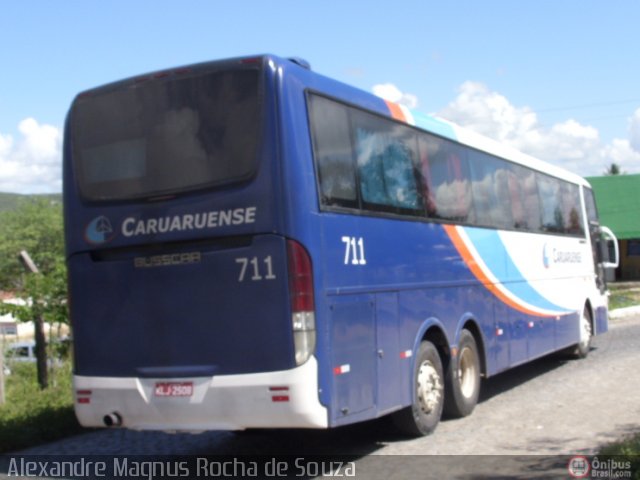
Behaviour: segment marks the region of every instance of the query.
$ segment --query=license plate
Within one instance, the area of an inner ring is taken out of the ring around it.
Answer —
[[[193,395],[193,382],[157,382],[155,385],[155,396],[164,397],[189,397]]]

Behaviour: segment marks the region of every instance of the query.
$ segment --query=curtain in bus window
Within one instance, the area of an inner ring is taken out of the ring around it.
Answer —
[[[429,195],[434,199],[435,209],[431,216],[438,219],[463,222],[468,222],[473,220],[470,215],[471,211],[471,195],[468,165],[465,150],[461,147],[451,142],[427,135],[420,137],[420,146],[421,154],[424,150],[429,160],[429,171],[427,176],[423,170],[423,177],[429,188]]]
[[[422,211],[421,195],[416,180],[416,168],[415,137],[410,131],[399,126],[371,125],[384,120],[365,115],[356,115],[355,146],[358,162],[362,199],[370,208],[377,210],[388,211],[387,206],[392,209]],[[362,124],[368,124],[376,128],[367,128]]]
[[[347,108],[341,104],[316,96],[310,96],[310,115],[315,154],[318,170],[322,203],[328,205],[357,206],[357,198],[354,166],[351,145],[350,132]]]

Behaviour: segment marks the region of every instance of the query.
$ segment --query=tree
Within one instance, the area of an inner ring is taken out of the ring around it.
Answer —
[[[16,209],[0,213],[0,288],[15,292],[23,301],[19,304],[0,303],[0,314],[11,314],[19,321],[33,321],[36,328],[36,351],[39,356],[38,367],[38,378],[41,388],[46,388],[48,382],[46,368],[46,355],[42,329],[42,322],[59,324],[68,323],[66,304],[67,293],[62,210],[60,202],[42,198],[30,198],[22,201]],[[38,269],[38,273],[28,273],[19,260],[19,253],[24,250],[28,252]]]
[[[624,174],[619,165],[615,163],[613,163],[605,170],[604,174],[608,176],[619,175]]]

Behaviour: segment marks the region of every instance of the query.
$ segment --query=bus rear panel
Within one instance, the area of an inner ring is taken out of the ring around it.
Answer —
[[[266,71],[264,58],[206,64],[143,76],[85,92],[77,97],[68,116],[65,150],[65,205],[71,313],[75,342],[75,373],[76,410],[81,423],[88,426],[123,425],[128,427],[192,430],[277,426],[286,427],[324,427],[327,423],[326,409],[318,403],[317,362],[310,358],[315,342],[312,265],[304,246],[284,236],[284,222],[276,148],[272,78]]]

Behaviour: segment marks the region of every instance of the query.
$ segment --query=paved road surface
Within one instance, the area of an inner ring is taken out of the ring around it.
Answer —
[[[73,454],[140,455],[286,455],[349,455],[367,475],[359,478],[410,478],[413,474],[423,478],[449,477],[466,478],[511,478],[514,472],[522,472],[522,478],[567,478],[566,459],[557,455],[593,454],[603,445],[640,430],[640,314],[613,321],[610,333],[595,339],[594,348],[587,359],[574,361],[548,357],[485,381],[480,402],[471,416],[462,419],[444,420],[432,436],[408,440],[391,433],[385,420],[328,431],[266,431],[242,433],[210,432],[196,435],[118,430],[100,430],[27,450],[20,453],[47,455]],[[482,455],[486,457],[404,457],[380,457],[384,455]],[[518,455],[540,455],[544,457],[518,457]],[[490,457],[497,455],[514,455],[510,457]]]

